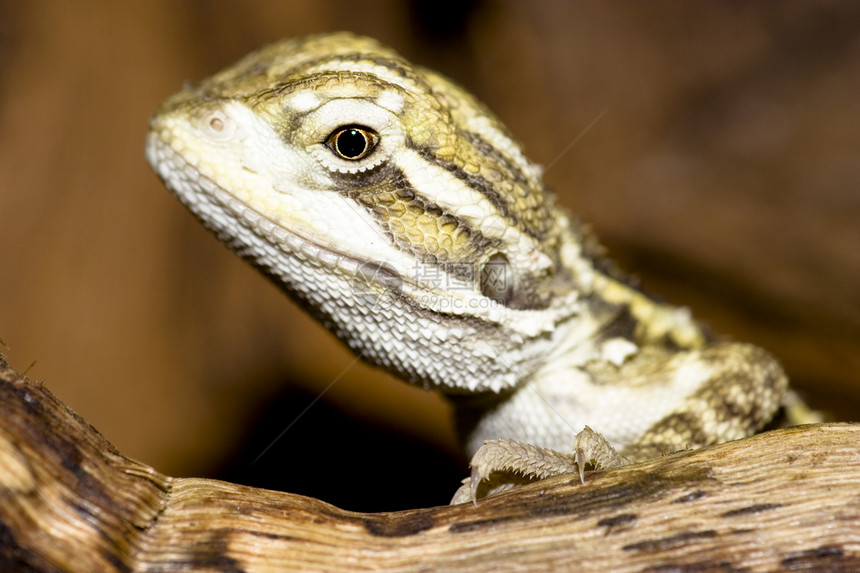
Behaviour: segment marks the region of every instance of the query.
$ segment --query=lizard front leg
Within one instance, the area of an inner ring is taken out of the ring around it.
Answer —
[[[588,466],[597,469],[606,469],[630,463],[629,459],[624,457],[601,435],[587,426],[575,436],[572,453],[565,453],[513,440],[487,440],[477,451],[470,462],[471,476],[464,479],[463,484],[455,493],[451,501],[451,505],[471,501],[476,504],[478,498],[510,489],[515,486],[557,475],[579,472],[580,480],[585,483],[584,468]]]

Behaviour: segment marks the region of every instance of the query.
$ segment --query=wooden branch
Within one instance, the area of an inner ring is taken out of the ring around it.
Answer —
[[[472,571],[551,570],[606,571],[767,571],[783,570],[860,571],[860,426],[829,424],[774,431],[744,440],[591,475],[585,486],[572,477],[553,478],[488,498],[475,507],[470,504],[374,514],[347,512],[315,499],[210,480],[169,478],[120,454],[101,435],[39,384],[24,379],[0,358],[0,571],[138,572],[161,571],[361,571],[453,570]]]

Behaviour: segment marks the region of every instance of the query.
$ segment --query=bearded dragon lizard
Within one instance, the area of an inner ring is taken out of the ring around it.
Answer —
[[[474,97],[436,72],[415,66],[374,40],[340,32],[290,40],[266,46],[230,67],[164,101],[151,120],[145,155],[157,174],[195,216],[225,244],[272,279],[359,356],[411,383],[442,392],[452,401],[464,450],[472,455],[472,473],[453,501],[464,501],[532,479],[593,467],[606,468],[748,436],[771,420],[787,392],[787,379],[774,357],[753,345],[715,340],[684,309],[658,302],[617,271],[589,230],[560,206],[543,182],[541,168],[530,161],[502,124]]]

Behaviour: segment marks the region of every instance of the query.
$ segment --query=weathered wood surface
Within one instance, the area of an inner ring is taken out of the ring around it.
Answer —
[[[0,571],[141,572],[170,571],[406,571],[415,570],[510,571],[514,570],[641,571],[860,571],[860,426],[829,424],[774,431],[741,441],[592,475],[584,486],[567,477],[551,479],[471,504],[372,514],[347,512],[315,499],[210,480],[169,478],[145,465],[125,458],[87,423],[37,383],[22,378],[0,358]]]

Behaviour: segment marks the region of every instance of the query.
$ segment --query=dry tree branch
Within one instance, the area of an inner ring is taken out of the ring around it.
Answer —
[[[479,503],[372,514],[347,512],[312,498],[210,480],[170,478],[121,455],[109,442],[41,385],[21,377],[0,356],[0,570],[44,572],[265,571],[302,570],[325,571],[402,571],[425,570],[466,571],[561,570],[594,571],[860,571],[860,426],[842,424],[814,425],[774,431],[699,451],[688,452],[592,475],[584,486],[573,475],[553,478],[491,497]]]

